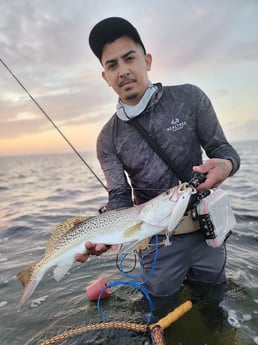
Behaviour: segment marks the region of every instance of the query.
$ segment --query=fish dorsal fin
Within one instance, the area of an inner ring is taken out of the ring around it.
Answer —
[[[71,231],[79,224],[88,219],[92,217],[89,216],[76,216],[78,217],[74,217],[70,218],[59,224],[53,232],[47,243],[45,254],[46,255],[52,250],[59,241],[62,238]]]
[[[142,223],[142,222],[138,223],[137,223],[125,230],[123,234],[126,237],[128,237],[139,231],[141,227]]]

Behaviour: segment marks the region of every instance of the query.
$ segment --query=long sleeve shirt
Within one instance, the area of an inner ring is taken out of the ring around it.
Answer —
[[[236,151],[227,141],[209,98],[198,87],[189,84],[174,86],[164,86],[156,84],[158,88],[151,98],[144,111],[137,117],[139,122],[146,130],[159,144],[176,167],[177,171],[181,172],[185,180],[190,180],[192,173],[192,166],[201,164],[203,160],[203,149],[209,158],[221,158],[231,160],[233,166],[232,175],[237,171],[240,165],[240,158]],[[180,177],[175,174],[150,146],[134,126],[130,122],[122,121],[115,113],[104,126],[98,137],[97,144],[97,155],[106,178],[109,197],[107,210],[133,206],[133,203],[140,204],[154,197],[163,191],[178,184]]]

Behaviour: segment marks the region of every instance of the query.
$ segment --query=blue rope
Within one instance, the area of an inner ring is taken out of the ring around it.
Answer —
[[[158,256],[158,236],[156,233],[155,239],[156,243],[155,244],[155,254],[152,266],[150,272],[144,281],[140,282],[132,281],[117,281],[107,284],[101,291],[98,297],[97,305],[100,316],[104,321],[107,321],[107,319],[103,312],[102,312],[100,304],[101,302],[101,298],[104,292],[109,288],[111,288],[120,285],[128,285],[133,287],[141,291],[148,301],[149,303],[150,311],[147,317],[147,324],[151,323],[152,314],[154,307],[153,303],[149,294],[147,290],[144,285],[148,282],[152,275],[156,266],[156,264]],[[130,275],[123,271],[123,263],[126,258],[128,254],[125,254],[120,261],[120,266],[122,274],[124,274],[127,278],[134,279],[139,279],[143,276],[144,270],[141,259],[139,258],[141,265],[142,271],[140,275],[138,276],[134,276]]]
[[[120,261],[119,268],[120,272],[126,277],[130,279],[141,279],[142,275],[143,277],[144,270],[141,258],[138,254],[138,258],[140,262],[141,266],[141,273],[138,275],[131,275],[124,271],[123,264],[123,263],[129,254],[127,253],[128,254],[124,254]]]

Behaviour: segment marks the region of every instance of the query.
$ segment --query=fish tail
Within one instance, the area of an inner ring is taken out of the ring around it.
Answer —
[[[27,286],[32,276],[33,271],[35,266],[35,264],[34,264],[30,266],[25,268],[18,273],[16,277],[20,281],[24,288]]]
[[[36,288],[40,281],[42,277],[37,277],[36,280],[33,276],[34,270],[37,263],[36,263],[20,271],[17,275],[17,279],[20,281],[23,286],[23,291],[22,295],[20,299],[18,308],[20,309],[20,308],[30,297]]]

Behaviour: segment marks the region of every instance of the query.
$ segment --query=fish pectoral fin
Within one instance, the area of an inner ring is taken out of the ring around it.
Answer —
[[[68,272],[72,265],[73,261],[69,262],[58,264],[54,270],[54,277],[56,281],[58,281],[62,279],[67,272]]]
[[[137,223],[130,227],[125,230],[123,234],[125,237],[129,237],[136,233],[137,232],[141,229],[141,226],[143,222],[139,222],[141,223]]]

